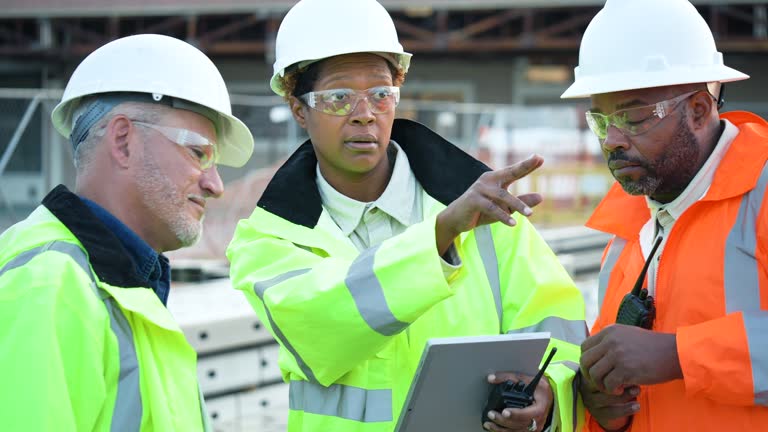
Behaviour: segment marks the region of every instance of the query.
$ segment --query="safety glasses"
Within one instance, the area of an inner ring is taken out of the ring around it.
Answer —
[[[167,126],[162,126],[140,121],[132,120],[132,123],[138,125],[146,127],[159,133],[169,140],[185,148],[193,159],[199,163],[201,169],[206,170],[213,166],[218,160],[218,155],[216,143],[196,132],[186,129]]]
[[[380,86],[361,91],[357,91],[350,89],[334,89],[309,92],[298,97],[307,105],[316,110],[330,115],[339,116],[346,116],[353,112],[362,100],[366,100],[372,113],[376,114],[380,114],[392,111],[398,105],[400,97],[400,88],[393,86]]]
[[[607,131],[610,126],[615,126],[623,135],[633,136],[642,134],[647,132],[659,124],[666,117],[674,111],[680,102],[699,92],[700,91],[694,91],[677,96],[674,98],[658,102],[654,104],[620,110],[608,115],[596,112],[586,111],[586,120],[589,127],[598,137],[599,139],[604,140],[607,136]]]

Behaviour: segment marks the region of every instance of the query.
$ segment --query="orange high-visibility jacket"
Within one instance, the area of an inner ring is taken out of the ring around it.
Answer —
[[[671,231],[657,267],[656,296],[657,315],[653,331],[676,334],[678,352],[684,379],[642,388],[639,398],[641,409],[634,419],[631,431],[747,431],[768,430],[768,200],[764,199],[768,182],[768,123],[753,113],[734,112],[722,115],[741,130],[720,163],[711,186],[702,199],[691,206],[676,222]],[[599,281],[600,312],[592,330],[593,335],[615,322],[617,310],[623,297],[630,291],[644,264],[638,233],[651,216],[644,196],[629,196],[616,183],[586,224],[590,227],[616,235],[605,251]],[[590,418],[589,428],[594,431],[603,430]]]

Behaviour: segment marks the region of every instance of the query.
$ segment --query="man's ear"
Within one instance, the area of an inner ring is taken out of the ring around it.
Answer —
[[[716,102],[708,92],[699,92],[690,98],[688,107],[692,115],[692,120],[694,129],[699,129],[708,125],[711,120],[713,113],[717,112]]]
[[[127,168],[131,165],[131,159],[136,157],[135,146],[136,139],[132,139],[137,132],[134,126],[128,118],[123,115],[117,115],[110,120],[105,129],[105,140],[108,145],[110,157],[118,167]]]
[[[294,96],[290,96],[289,100],[289,104],[291,112],[293,116],[296,121],[303,129],[307,129],[307,121],[306,116],[308,111],[306,106]]]

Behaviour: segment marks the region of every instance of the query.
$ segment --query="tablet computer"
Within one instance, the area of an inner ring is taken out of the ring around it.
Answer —
[[[395,432],[421,432],[425,431],[462,432],[482,432],[481,415],[492,387],[487,381],[487,374],[505,371],[517,372],[532,376],[536,374],[549,342],[550,333],[544,332],[488,336],[477,336],[431,339],[427,343],[396,427]]]

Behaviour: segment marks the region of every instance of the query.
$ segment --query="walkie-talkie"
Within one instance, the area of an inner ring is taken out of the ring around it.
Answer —
[[[635,326],[647,329],[651,329],[656,315],[656,311],[653,297],[648,294],[647,288],[643,288],[643,283],[649,266],[662,240],[660,235],[656,240],[651,251],[631,292],[625,295],[619,307],[616,320],[616,324],[622,324]]]
[[[488,412],[492,410],[500,413],[506,408],[524,408],[531,405],[535,400],[533,396],[535,390],[548,365],[557,351],[557,347],[553,347],[549,355],[539,371],[527,386],[523,381],[516,382],[508,380],[503,383],[494,384],[482,413],[482,424],[490,420],[487,416]]]

